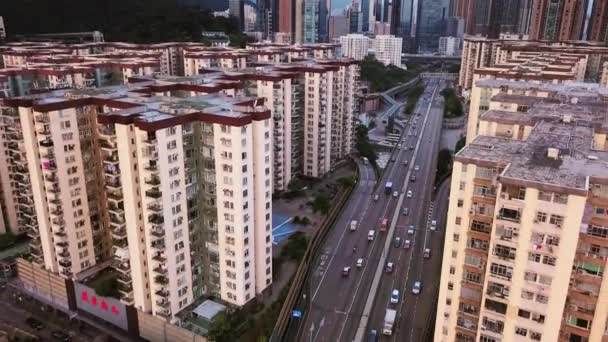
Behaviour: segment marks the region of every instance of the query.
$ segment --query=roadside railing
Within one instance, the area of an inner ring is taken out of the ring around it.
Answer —
[[[284,302],[276,323],[274,327],[270,342],[276,342],[283,341],[294,309],[302,292],[303,287],[309,274],[311,264],[315,259],[316,254],[322,246],[325,236],[334,225],[335,222],[356,186],[356,184],[344,190],[339,195],[336,203],[329,212],[309,244],[294,276],[293,281]],[[356,181],[359,179],[358,168],[357,169]]]

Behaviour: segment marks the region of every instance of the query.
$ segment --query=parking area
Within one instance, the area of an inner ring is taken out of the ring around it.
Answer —
[[[0,290],[0,304],[2,307],[0,318],[0,329],[6,332],[9,336],[36,337],[43,341],[110,341],[109,337],[95,328],[79,320],[71,319],[67,314],[53,308],[21,293],[10,286],[4,285]]]

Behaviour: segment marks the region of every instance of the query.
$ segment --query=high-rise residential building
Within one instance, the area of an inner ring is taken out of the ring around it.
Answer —
[[[607,330],[608,308],[604,299],[608,284],[605,268],[608,255],[608,228],[604,206],[608,198],[606,187],[608,180],[607,162],[606,123],[608,89],[588,83],[551,84],[504,80],[481,80],[475,85],[485,92],[490,108],[480,117],[479,134],[455,155],[439,294],[434,341],[603,341]]]
[[[3,18],[4,17],[0,16],[0,40],[4,40],[6,37],[6,32],[4,23]]]
[[[460,55],[461,51],[461,45],[462,39],[455,37],[440,37],[439,42],[439,46],[438,50],[439,54],[449,56],[455,56]]]
[[[376,59],[386,65],[391,64],[397,66],[401,66],[402,38],[391,35],[377,35],[371,42],[371,47],[375,55]]]
[[[368,51],[372,44],[373,38],[360,34],[348,34],[348,35],[340,37],[341,51],[343,56],[357,60],[362,60],[368,55]]]
[[[446,30],[446,34],[447,36],[463,38],[464,34],[465,27],[465,23],[464,18],[460,17],[449,17],[447,20]]]
[[[446,28],[446,21],[448,17],[449,4],[449,0],[428,0],[420,2],[420,6],[419,15],[417,21],[417,28],[416,39],[418,44],[417,48],[419,52],[435,52],[438,48],[439,37],[443,36]]]
[[[256,31],[260,28],[260,24],[259,20],[263,21],[263,18],[259,17],[260,13],[256,7],[249,3],[245,3],[243,6],[243,32],[252,32]]]
[[[345,35],[349,33],[349,22],[347,16],[330,16],[329,21],[329,38],[331,41]]]
[[[604,1],[595,0],[593,4],[591,16],[590,20],[585,28],[585,32],[589,34],[586,38],[590,40],[595,41],[603,42],[608,44],[608,2]]]
[[[459,81],[459,85],[467,96],[474,84],[474,76],[478,69],[492,67],[487,71],[507,78],[511,75],[519,75],[525,79],[533,78],[559,80],[560,78],[582,80],[593,82],[598,82],[601,74],[601,61],[608,57],[608,49],[603,43],[574,41],[566,42],[544,42],[521,40],[522,36],[512,35],[504,35],[499,39],[492,39],[481,37],[465,37],[464,41]],[[575,78],[563,74],[564,70],[570,75],[567,65],[558,68],[559,62],[553,58],[561,56],[565,58],[570,57],[581,57],[580,62],[585,65],[573,74]],[[544,54],[548,56],[547,60],[543,61]],[[558,65],[551,66],[554,61]]]
[[[583,24],[587,9],[586,2],[580,1],[552,0],[538,0],[533,2],[529,32],[530,39],[547,40],[577,40],[582,37],[584,28]]]
[[[211,295],[239,307],[264,294],[272,281],[271,193],[283,191],[296,175],[321,177],[352,152],[359,69],[353,59],[335,59],[336,44],[295,46],[267,43],[252,44],[246,49],[209,48],[193,43],[139,46],[142,51],[179,47],[185,76],[130,73],[120,74],[120,80],[133,84],[96,88],[96,82],[69,85],[78,89],[51,90],[36,95],[3,99],[0,103],[0,152],[7,157],[0,165],[2,230],[20,229],[32,237],[31,261],[64,277],[79,280],[110,264],[117,277],[121,301],[156,316],[175,322],[177,314],[203,295]],[[31,63],[33,72],[40,68],[59,69],[73,63],[73,69],[100,64],[98,58],[111,58],[97,49],[135,49],[136,45],[123,43],[60,45],[28,44],[4,48],[2,59],[14,64]],[[7,94],[10,74],[0,73],[0,90]],[[157,68],[166,54],[153,52]],[[124,50],[115,55],[117,65],[124,63]],[[145,52],[140,58],[148,64],[151,52]],[[266,65],[247,69],[247,62]],[[62,58],[52,57],[61,51]]]

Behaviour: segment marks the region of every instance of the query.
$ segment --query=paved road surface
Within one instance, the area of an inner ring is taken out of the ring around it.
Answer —
[[[439,80],[431,80],[414,111],[421,114],[416,120],[415,128],[409,124],[401,140],[403,145],[393,152],[394,162],[390,163],[375,189],[371,167],[361,164],[361,179],[348,205],[341,215],[335,228],[327,235],[322,251],[314,264],[314,275],[309,278],[305,295],[308,306],[302,305],[304,316],[290,326],[290,340],[309,341],[352,341],[361,320],[365,304],[371,291],[372,281],[384,252],[388,252],[387,258],[397,264],[395,271],[382,277],[370,317],[368,329],[379,329],[391,288],[409,289],[415,278],[421,277],[423,262],[422,253],[425,240],[435,251],[430,263],[440,262],[439,248],[442,233],[428,231],[426,227],[435,171],[435,158],[439,142],[443,103],[439,93],[443,86]],[[395,236],[411,239],[413,244],[411,250],[392,248],[384,249],[388,230],[380,231],[381,222],[385,218],[391,219],[397,209],[399,212]],[[433,309],[431,292],[425,288],[420,298],[424,303],[416,302],[412,296],[406,295],[406,301],[400,309],[409,316],[414,313],[418,316]],[[402,321],[399,313],[395,337],[400,336],[396,341],[407,341],[421,333],[413,331],[426,322],[428,317],[414,319],[413,329],[410,318]],[[397,197],[385,194],[384,183],[391,180],[394,185],[393,190],[398,190]],[[395,207],[402,196],[404,205],[411,211],[408,216],[401,215],[401,208]],[[414,237],[406,237],[406,226],[411,223],[417,225]],[[423,279],[431,290],[431,283],[439,281],[439,266],[435,275],[427,275],[436,279]],[[351,232],[348,228],[351,220],[357,220],[359,224],[357,231]],[[341,276],[344,266],[349,266],[353,269],[348,277]],[[374,241],[368,241],[368,232],[371,228],[377,232]],[[355,265],[358,258],[364,258],[364,266],[358,269]],[[406,198],[405,189],[413,192],[413,198]],[[416,182],[410,182],[408,174],[417,176]],[[413,155],[418,141],[417,157]],[[415,165],[419,165],[420,171],[413,170]],[[377,194],[379,198],[376,202],[373,197]]]

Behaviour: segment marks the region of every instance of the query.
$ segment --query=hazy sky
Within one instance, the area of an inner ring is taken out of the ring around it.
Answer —
[[[346,6],[352,2],[352,0],[331,0],[332,13],[335,10],[343,10]]]

